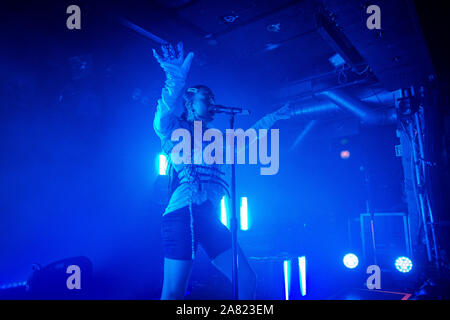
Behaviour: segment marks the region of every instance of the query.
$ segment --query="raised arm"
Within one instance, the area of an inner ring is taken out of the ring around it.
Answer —
[[[256,135],[249,135],[249,143],[244,145],[240,147],[238,146],[236,150],[237,156],[238,158],[243,156],[245,159],[245,154],[246,150],[252,147],[256,149],[254,145],[260,139],[267,135],[268,131],[276,122],[280,120],[284,120],[288,119],[292,117],[292,111],[290,107],[289,108],[290,103],[288,101],[284,106],[277,110],[272,113],[267,114],[250,127],[256,131]],[[228,148],[226,152],[230,152]],[[265,130],[260,130],[261,129],[267,129]]]
[[[153,50],[153,54],[155,58],[165,72],[166,76],[165,85],[162,90],[161,98],[158,99],[157,108],[155,115],[153,124],[156,134],[162,139],[170,135],[177,121],[176,117],[173,113],[176,101],[182,90],[185,84],[186,77],[189,71],[194,54],[191,52],[184,58],[183,42],[179,42],[177,46],[177,54],[172,46],[173,45],[162,45],[162,55],[158,54],[154,48]]]
[[[291,118],[292,114],[291,108],[289,107],[290,103],[288,101],[284,106],[277,110],[264,116],[250,127],[254,129],[259,133],[259,129],[267,129],[264,134],[267,134],[268,129],[270,129],[277,121],[281,120],[285,120]],[[257,134],[256,139],[251,140],[248,145],[245,143],[246,149],[253,143],[257,142],[257,139],[263,138],[264,130],[261,134]],[[238,153],[244,150],[237,150]]]

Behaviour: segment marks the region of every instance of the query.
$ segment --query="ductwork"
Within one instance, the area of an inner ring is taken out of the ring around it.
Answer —
[[[298,102],[298,106],[293,106],[293,115],[299,116],[303,119],[310,120],[329,119],[335,116],[342,115],[345,111],[349,112],[359,118],[364,125],[383,125],[395,123],[397,117],[395,107],[395,103],[394,94],[390,93],[383,93],[381,96],[377,95],[372,96],[363,101],[354,98],[341,90],[331,90],[315,94],[312,98]]]
[[[293,107],[293,115],[302,117],[302,119],[313,120],[321,119],[326,118],[330,118],[335,115],[342,114],[340,107],[333,103],[328,101],[321,101],[317,99],[313,99],[315,100],[303,103],[298,103],[301,105],[298,107]]]
[[[374,110],[374,108],[367,103],[354,98],[340,90],[334,90],[332,91],[324,91],[317,95],[317,96],[326,98],[342,109],[348,111],[353,114],[360,118],[362,122],[366,124],[381,125],[395,123],[396,119],[396,113],[395,108],[391,108],[380,110]],[[377,105],[378,108],[382,106]]]
[[[395,123],[397,118],[395,106],[395,94],[383,92],[381,95],[376,94],[367,98],[363,101],[353,98],[341,90],[334,90],[332,91],[325,91],[313,96],[313,98],[306,101],[298,102],[299,107],[294,106],[292,111],[293,115],[301,117],[302,120],[310,120],[305,126],[296,139],[291,149],[295,149],[316,124],[317,120],[326,119],[331,119],[342,114],[347,111],[359,118],[362,125],[370,126],[371,125],[386,125]]]

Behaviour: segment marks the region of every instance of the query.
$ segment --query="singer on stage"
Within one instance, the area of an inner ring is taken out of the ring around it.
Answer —
[[[175,143],[170,138],[174,129],[183,128],[192,131],[194,121],[201,121],[204,128],[213,120],[215,99],[213,93],[207,86],[199,85],[189,87],[183,92],[184,110],[181,115],[174,114],[175,102],[183,90],[194,54],[190,52],[185,58],[181,41],[177,46],[177,53],[171,45],[162,45],[162,55],[153,50],[154,56],[167,75],[161,98],[158,101],[154,121],[154,130],[161,140],[162,148],[167,155],[170,181],[170,199],[162,217],[162,236],[164,251],[164,278],[161,299],[183,299],[187,286],[198,244],[202,246],[214,266],[231,280],[232,266],[231,233],[219,220],[218,207],[223,196],[229,194],[226,176],[227,164],[174,164],[170,160],[171,151]],[[256,275],[239,247],[239,299],[255,299]],[[256,129],[270,128],[277,120],[290,118],[290,109],[286,106],[265,116],[251,127]]]

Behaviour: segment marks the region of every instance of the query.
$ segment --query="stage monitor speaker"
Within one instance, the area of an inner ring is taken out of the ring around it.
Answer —
[[[36,264],[33,267],[34,270],[27,283],[28,298],[33,299],[88,299],[92,289],[92,277],[93,269],[91,261],[85,257],[75,257],[57,261],[43,267]]]

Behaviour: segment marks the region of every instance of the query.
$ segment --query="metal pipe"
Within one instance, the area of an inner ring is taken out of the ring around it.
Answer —
[[[298,107],[292,107],[292,116],[300,116],[304,119],[314,120],[319,118],[323,118],[327,117],[328,118],[333,115],[340,113],[342,113],[340,108],[335,104],[330,102],[322,101],[314,101],[307,104],[302,104]]]
[[[421,174],[420,169],[418,166],[419,160],[417,156],[418,154],[416,144],[414,140],[414,130],[413,123],[409,121],[408,126],[408,133],[411,138],[411,142],[413,162],[415,177],[415,183],[417,187],[418,191],[416,193],[418,198],[420,214],[421,214],[424,231],[425,244],[426,248],[428,261],[431,262],[432,260],[431,249],[429,237],[428,226],[426,215],[426,212],[423,194],[423,187],[421,179]]]
[[[434,250],[436,268],[439,273],[440,269],[440,259],[434,225],[434,220],[433,213],[431,208],[427,191],[425,190],[426,186],[425,187],[426,177],[425,166],[422,160],[425,158],[423,142],[422,124],[419,117],[423,117],[423,107],[420,107],[418,111],[414,115],[415,130],[417,131],[417,138],[418,150],[416,150],[419,156],[415,163],[416,173],[418,175],[420,174],[418,166],[419,166],[422,172],[422,175],[418,177],[422,186],[423,192],[419,196],[424,199],[421,201],[421,206],[425,205],[422,202],[425,202],[428,210],[428,216],[430,223],[430,229],[433,246],[433,252]]]
[[[386,110],[378,111],[373,110],[368,104],[361,101],[352,97],[345,93],[341,90],[335,90],[331,91],[324,91],[316,96],[323,97],[328,99],[334,103],[342,109],[346,110],[352,113],[362,120],[364,123],[371,124],[385,124],[394,123],[396,119],[395,109],[391,108]]]

